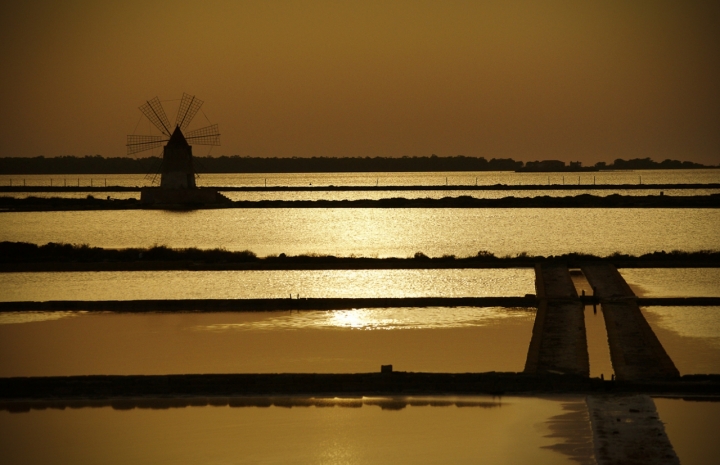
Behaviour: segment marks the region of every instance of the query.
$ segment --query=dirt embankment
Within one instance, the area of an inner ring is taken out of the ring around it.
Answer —
[[[449,197],[438,199],[424,198],[420,199],[392,198],[373,200],[278,200],[238,201],[208,205],[195,204],[178,207],[183,209],[254,208],[270,209],[277,208],[720,208],[720,194],[701,196],[623,196],[619,195],[599,196],[585,194],[571,197],[553,197],[545,196],[526,198],[507,197],[499,199],[480,199],[469,196]],[[84,199],[64,198],[46,198],[30,197],[24,198],[0,197],[0,211],[64,211],[87,210],[118,210],[160,208],[167,208],[143,204],[136,199],[100,199],[89,197]]]

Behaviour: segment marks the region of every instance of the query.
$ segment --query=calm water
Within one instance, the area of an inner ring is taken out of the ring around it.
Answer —
[[[664,424],[666,432],[680,460],[683,465],[704,465],[720,463],[720,443],[717,439],[717,433],[720,429],[720,402],[706,402],[667,398],[653,398],[659,415]]]
[[[535,309],[477,308],[444,308],[359,309],[342,311],[269,312],[261,313],[192,313],[128,314],[69,312],[58,313],[30,312],[0,315],[0,377],[102,374],[242,373],[311,372],[328,373],[377,372],[382,364],[392,364],[395,370],[423,372],[456,372],[523,371],[535,316]]]
[[[35,243],[62,242],[114,248],[149,247],[158,244],[174,247],[225,248],[232,250],[251,250],[259,255],[316,253],[346,256],[408,257],[419,251],[431,256],[450,254],[470,256],[483,249],[499,255],[525,253],[546,255],[579,252],[607,255],[617,252],[635,254],[674,249],[690,251],[720,248],[720,210],[716,209],[269,209],[232,209],[182,212],[158,211],[12,212],[0,214],[0,241],[23,241]]]
[[[168,271],[120,272],[0,273],[0,301],[97,300],[268,298],[309,297],[325,298],[346,297],[450,297],[521,296],[534,292],[534,271],[530,269],[449,269],[445,270],[291,270],[269,271]]]
[[[668,354],[682,375],[687,374],[720,373],[720,307],[646,307],[641,309],[645,317]]]
[[[281,398],[257,399],[269,403],[269,407],[231,407],[233,399],[199,399],[199,405],[209,401],[217,406],[175,408],[116,410],[109,406],[57,409],[50,405],[22,413],[0,412],[0,459],[13,464],[47,464],[136,463],[141,464],[228,463],[369,464],[400,463],[446,463],[533,464],[592,463],[592,437],[584,398],[572,396],[536,398],[525,397],[337,398],[333,399]],[[684,465],[703,465],[720,461],[720,444],[716,439],[720,421],[720,403],[691,401],[669,398],[653,398],[673,447]]]
[[[398,399],[332,399],[307,402],[308,407],[194,407],[159,410],[145,409],[118,411],[110,407],[57,410],[49,409],[16,414],[0,411],[0,457],[13,464],[92,464],[96,463],[113,464],[281,463],[306,464],[433,464],[442,463],[535,464],[592,463],[592,435],[583,397],[522,398],[461,397],[457,398],[412,398],[399,400],[411,404],[398,410]],[[573,444],[576,461],[558,450],[565,444]]]
[[[643,297],[720,297],[720,268],[679,268],[667,269],[655,268],[641,269],[623,268],[618,271],[628,283],[636,295]]]
[[[268,173],[201,174],[197,179],[198,186],[224,186],[231,187],[254,186],[331,186],[404,186],[421,185],[425,186],[442,185],[493,185],[497,184],[516,185],[555,185],[631,184],[720,183],[720,170],[707,169],[705,170],[658,170],[610,171],[583,173],[526,173],[504,172],[412,172],[390,173],[385,172],[367,173]],[[52,181],[52,186],[105,186],[117,186],[140,187],[153,185],[153,176],[139,175],[0,175],[0,185],[23,185],[23,179],[26,186],[50,186]]]

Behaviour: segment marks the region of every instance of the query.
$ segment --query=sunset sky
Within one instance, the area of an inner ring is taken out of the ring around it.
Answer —
[[[172,120],[183,91],[206,101],[192,128],[218,122],[223,146],[194,148],[194,154],[282,157],[467,155],[494,158],[580,160],[586,164],[623,158],[681,159],[710,164],[720,164],[720,2],[674,1],[357,1],[31,1],[4,6],[0,19],[0,93],[4,114],[0,132],[0,156],[125,155],[125,135],[152,133],[137,107],[158,95]]]

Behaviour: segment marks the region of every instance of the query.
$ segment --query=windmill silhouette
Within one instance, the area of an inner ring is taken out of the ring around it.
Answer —
[[[152,135],[127,135],[127,154],[131,155],[162,146],[164,143],[160,187],[168,189],[181,189],[196,188],[195,178],[196,172],[193,165],[192,148],[191,144],[216,146],[220,145],[218,125],[216,124],[185,132],[190,123],[200,109],[204,102],[189,94],[183,93],[173,129],[159,99],[155,97],[138,108],[147,118],[163,135],[158,136]]]
[[[230,200],[215,189],[207,187],[198,188],[195,181],[196,172],[194,168],[191,144],[216,146],[220,145],[218,125],[216,124],[185,132],[188,126],[204,102],[191,95],[183,93],[173,129],[170,123],[160,101],[157,97],[138,107],[151,123],[160,131],[163,135],[127,135],[127,154],[131,155],[162,146],[164,143],[160,187],[145,187],[141,189],[141,204],[163,208],[184,208],[230,202]]]

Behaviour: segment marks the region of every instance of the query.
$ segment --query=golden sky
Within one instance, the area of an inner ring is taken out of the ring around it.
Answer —
[[[141,121],[138,106],[158,95],[172,120],[183,91],[206,101],[192,128],[212,122],[220,125],[223,146],[213,148],[210,155],[275,156],[387,156],[462,155],[495,158],[580,160],[587,164],[619,158],[670,158],[720,164],[720,1],[511,1],[187,1],[131,0],[121,1],[26,1],[4,6],[0,19],[0,92],[4,115],[0,130],[0,156],[125,155],[125,135],[151,133],[149,125]],[[197,146],[195,155],[208,155],[208,148]]]

